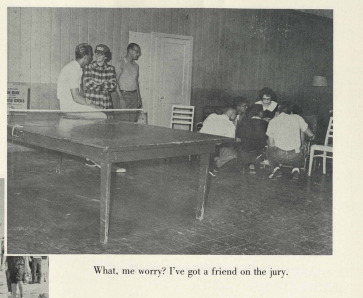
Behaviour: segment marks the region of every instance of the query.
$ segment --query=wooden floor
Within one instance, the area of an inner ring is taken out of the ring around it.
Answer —
[[[195,219],[198,160],[188,162],[188,158],[123,164],[128,174],[118,174],[113,177],[112,190],[111,221],[108,245],[102,246],[99,241],[99,169],[86,167],[81,159],[66,157],[61,175],[56,174],[57,156],[49,152],[29,151],[16,154],[14,176],[8,170],[8,253],[13,254],[87,254],[204,254],[244,255],[332,255],[332,182],[331,171],[324,177],[318,169],[309,180],[305,177],[299,181],[291,181],[288,175],[278,180],[269,180],[265,171],[252,175],[233,165],[228,165],[212,179],[204,220],[200,222]]]

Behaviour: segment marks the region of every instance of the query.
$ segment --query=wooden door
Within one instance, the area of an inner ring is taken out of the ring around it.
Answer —
[[[193,42],[193,38],[189,36],[184,36],[159,33],[142,33],[129,31],[129,42],[140,44],[142,55],[137,62],[139,65],[139,77],[140,91],[143,102],[143,108],[148,114],[148,123],[154,125],[170,127],[171,115],[171,108],[173,104],[190,105],[191,92],[192,54]]]
[[[151,124],[167,127],[170,127],[172,105],[178,104],[183,105],[190,105],[191,93],[192,54],[193,38],[189,36],[183,36],[158,33],[152,33],[152,47],[151,70],[152,76],[151,85],[151,99],[153,108],[149,118]]]

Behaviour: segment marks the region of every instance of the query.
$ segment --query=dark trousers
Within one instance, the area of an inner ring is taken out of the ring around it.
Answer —
[[[120,104],[121,108],[130,109],[137,109],[138,107],[138,94],[135,90],[134,92],[121,91],[122,97],[120,100]],[[123,121],[132,122],[136,122],[138,118],[139,112],[135,111],[136,112],[129,112],[121,113],[121,114],[117,116]]]
[[[267,151],[267,157],[270,163],[273,167],[276,167],[282,165],[291,166],[295,168],[298,168],[303,165],[304,159],[304,154],[303,150],[297,153],[293,150],[288,150],[290,151],[283,150],[277,147],[269,147]]]
[[[41,276],[42,278],[41,264],[42,260],[40,259],[33,259],[32,264],[31,270],[32,272],[32,278],[33,282],[37,282],[41,283],[42,279]]]
[[[238,161],[240,165],[244,167],[248,167],[251,164],[255,165],[255,167],[258,167],[258,165],[263,159],[262,157],[258,158],[259,156],[263,155],[263,150],[255,151],[247,151],[239,150],[238,153]]]

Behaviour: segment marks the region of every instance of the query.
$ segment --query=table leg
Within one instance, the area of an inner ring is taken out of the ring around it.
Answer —
[[[110,213],[110,196],[111,174],[111,169],[112,163],[101,163],[101,181],[100,204],[100,240],[102,244],[107,244],[108,240],[109,219]]]
[[[15,158],[17,157],[15,156],[16,152],[8,152],[8,154],[10,154],[10,158],[9,163],[10,161],[10,167],[11,177],[14,177],[15,169],[14,169],[16,161]]]
[[[56,169],[56,173],[60,174],[62,169],[63,155],[64,154],[60,153],[58,155],[58,163]]]
[[[209,186],[209,176],[208,178],[210,159],[210,154],[208,153],[206,154],[202,154],[200,157],[199,181],[199,185],[197,197],[197,206],[196,217],[199,221],[203,220],[204,213],[205,203],[207,197],[207,193]]]

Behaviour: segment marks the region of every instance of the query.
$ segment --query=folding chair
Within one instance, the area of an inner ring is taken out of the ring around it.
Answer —
[[[171,120],[170,127],[173,128],[193,131],[194,113],[194,106],[173,105],[172,108]]]
[[[306,116],[303,116],[303,117],[305,121],[308,125],[309,129],[311,130],[314,135],[316,135],[317,131],[318,123],[318,115],[310,115]],[[313,139],[308,138],[307,140],[305,137],[304,143],[303,145],[305,150],[304,161],[303,169],[306,174],[307,171],[307,165],[309,158],[311,148]]]
[[[310,153],[309,167],[308,176],[311,176],[311,174],[313,163],[313,159],[316,157],[322,157],[323,159],[323,174],[326,174],[326,159],[328,158],[332,159],[333,157],[333,117],[330,117],[329,123],[325,139],[324,145],[319,145],[315,144],[311,146]],[[315,150],[316,151],[323,152],[317,154],[316,155]],[[332,155],[328,155],[328,153],[330,154]]]
[[[184,130],[188,130],[193,131],[194,113],[195,106],[191,106],[173,105],[172,107],[171,118],[170,128],[174,128]],[[189,161],[191,161],[191,156],[189,156]]]

